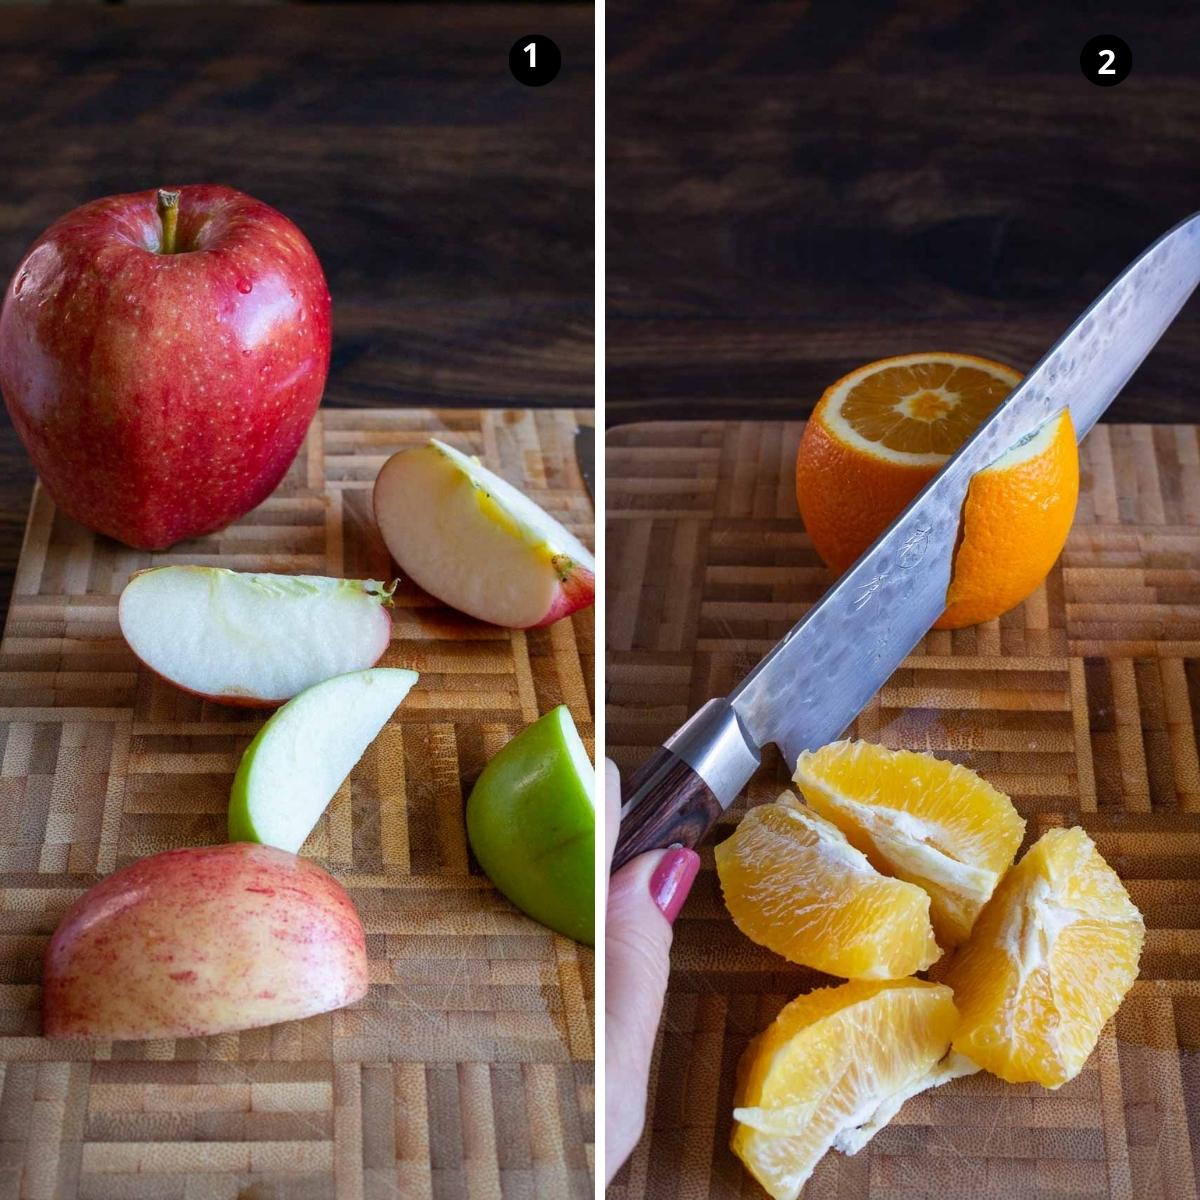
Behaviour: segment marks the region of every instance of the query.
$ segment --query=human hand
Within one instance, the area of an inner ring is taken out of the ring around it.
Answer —
[[[700,858],[692,849],[676,848],[649,852],[636,857],[611,876],[607,902],[605,1012],[605,1079],[606,1181],[610,1181],[637,1144],[644,1125],[649,1069],[667,985],[673,921],[686,899],[699,868]],[[616,765],[605,761],[606,865],[611,863],[619,826],[620,782]]]

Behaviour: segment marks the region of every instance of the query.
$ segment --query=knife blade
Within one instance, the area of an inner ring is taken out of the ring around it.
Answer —
[[[761,748],[773,742],[791,764],[802,750],[822,746],[844,730],[918,643],[944,609],[962,507],[972,478],[1066,407],[1081,440],[1120,391],[1200,283],[1200,216],[1198,212],[1175,226],[1144,251],[1095,300],[883,534],[725,698],[710,700],[656,751],[624,788],[620,830],[612,868],[643,851],[677,843],[694,846],[745,786],[761,762]]]
[[[574,447],[577,464],[590,499],[594,500],[595,431],[593,427],[581,426],[575,432]]]

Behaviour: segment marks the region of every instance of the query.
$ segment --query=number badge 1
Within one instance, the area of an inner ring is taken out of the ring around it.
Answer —
[[[557,77],[561,68],[561,52],[553,40],[541,34],[531,34],[517,39],[509,51],[509,64],[512,75],[521,83],[531,87],[540,87],[549,83]]]

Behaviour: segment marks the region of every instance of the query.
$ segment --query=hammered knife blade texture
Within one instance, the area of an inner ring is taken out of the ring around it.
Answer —
[[[590,426],[582,426],[575,431],[574,446],[577,465],[589,497],[594,503],[595,497],[594,475],[595,469],[595,429]]]
[[[930,628],[945,606],[962,508],[971,477],[1067,408],[1080,440],[1118,394],[1200,282],[1200,212],[1174,227],[1143,252],[1090,306],[900,516],[727,697],[710,701],[672,735],[623,789],[622,823],[613,868],[640,851],[680,841],[693,846],[741,791],[759,765],[761,747],[774,742],[790,765],[803,750],[820,746],[841,734]]]
[[[972,476],[1042,426],[1053,415],[1069,407],[1078,438],[1082,438],[1117,395],[1200,282],[1200,217],[1197,213],[1155,242],[1092,304],[881,537],[729,696],[730,702],[755,746],[775,742],[790,765],[803,749],[818,748],[841,733],[923,637],[945,606],[963,502]]]

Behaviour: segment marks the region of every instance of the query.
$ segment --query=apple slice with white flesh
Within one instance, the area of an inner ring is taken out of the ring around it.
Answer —
[[[373,666],[388,648],[391,632],[391,588],[378,581],[234,572],[224,568],[180,565],[154,568],[134,574],[121,594],[118,613],[121,631],[136,656],[155,673],[189,693],[234,706],[275,707],[324,679]]]
[[[593,603],[595,588],[595,558],[575,536],[520,491],[470,457],[433,438],[426,446],[400,451],[386,461],[376,480],[373,496],[375,517],[384,541],[403,574],[437,599],[473,617],[509,628],[527,628],[547,625]]]
[[[50,1038],[123,1039],[194,1037],[246,1029],[331,1011],[360,999],[369,987],[364,931],[352,901],[340,884],[315,862],[269,847],[241,843],[177,849],[140,859],[110,875],[84,893],[69,907],[47,945],[42,981],[43,1031]]]
[[[294,852],[299,850],[335,793],[419,677],[415,671],[396,668],[374,668],[332,678],[305,690],[278,710],[259,731],[245,751],[233,781],[228,812],[228,833],[231,841],[260,842]]]

